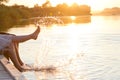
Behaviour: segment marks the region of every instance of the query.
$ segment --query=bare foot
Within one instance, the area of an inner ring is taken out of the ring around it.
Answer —
[[[32,35],[32,39],[36,40],[38,36],[38,35],[40,32],[40,27],[38,25],[36,30]]]
[[[27,70],[31,70],[31,67],[26,65],[27,64],[23,64],[22,67],[23,69]]]

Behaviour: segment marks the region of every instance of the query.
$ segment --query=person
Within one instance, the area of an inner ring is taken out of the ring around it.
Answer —
[[[0,35],[0,54],[3,54],[8,60],[9,62],[9,59],[13,62],[14,66],[20,71],[22,72],[30,68],[26,66],[26,68],[19,55],[18,47],[19,49],[19,43],[21,43],[29,40],[32,39],[36,40],[40,32],[40,26],[37,26],[37,29],[31,34],[26,35],[22,35],[18,36],[14,34],[6,33],[1,32]]]

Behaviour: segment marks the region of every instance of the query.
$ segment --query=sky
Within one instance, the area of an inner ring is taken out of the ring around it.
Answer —
[[[120,0],[49,0],[53,6],[54,6],[61,3],[65,3],[69,5],[69,6],[74,3],[76,2],[79,6],[80,5],[85,4],[91,6],[91,10],[94,11],[100,11],[104,9],[105,8],[120,7]],[[39,4],[40,5],[44,3],[45,2],[47,1],[45,0],[9,0],[9,3],[8,1],[7,5],[11,5],[15,4],[29,6],[27,7],[32,7],[36,4]]]

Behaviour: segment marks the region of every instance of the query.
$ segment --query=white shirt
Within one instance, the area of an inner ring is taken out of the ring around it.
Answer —
[[[0,50],[4,49],[5,47],[9,46],[12,41],[12,39],[13,35],[0,34]]]

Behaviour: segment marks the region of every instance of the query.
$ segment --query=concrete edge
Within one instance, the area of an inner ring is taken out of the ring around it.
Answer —
[[[23,76],[21,72],[15,68],[15,66],[10,63],[8,63],[7,59],[2,55],[0,55],[0,61],[4,67],[9,73],[13,78],[13,79],[18,80],[28,80],[24,77],[26,76]]]

